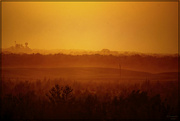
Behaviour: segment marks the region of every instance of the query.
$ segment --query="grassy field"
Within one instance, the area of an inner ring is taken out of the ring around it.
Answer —
[[[177,81],[178,79],[178,73],[176,72],[156,73],[152,73],[136,71],[129,70],[123,69],[108,68],[82,67],[76,67],[70,68],[65,67],[67,68],[3,68],[2,71],[2,76],[5,78],[9,78],[14,79],[18,78],[19,79],[28,79],[32,80],[48,78],[52,79],[57,78],[61,78],[75,80],[115,80],[120,81],[118,80],[125,81],[138,81],[142,80],[142,81],[146,80],[165,81]]]

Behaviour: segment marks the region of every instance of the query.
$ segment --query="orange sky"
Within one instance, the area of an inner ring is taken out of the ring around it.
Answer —
[[[104,48],[119,51],[133,51],[147,53],[178,53],[178,2],[65,2],[2,2],[2,47],[6,48],[14,45],[14,41],[24,44],[25,42],[29,43],[30,48],[45,49],[73,49],[100,50]]]

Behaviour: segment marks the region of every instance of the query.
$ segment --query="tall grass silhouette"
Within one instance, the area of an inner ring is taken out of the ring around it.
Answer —
[[[53,80],[46,79],[42,80],[33,81],[26,81],[14,80],[8,79],[10,80],[4,80],[2,84],[3,88],[2,101],[2,118],[5,119],[65,119],[124,119],[155,119],[168,120],[170,116],[177,116],[178,112],[178,95],[177,81],[165,82],[157,82],[145,81],[141,83],[135,84],[122,84],[109,82],[105,83],[100,82],[98,83],[84,82],[80,82],[76,81],[59,79]],[[146,86],[146,89],[143,88]]]

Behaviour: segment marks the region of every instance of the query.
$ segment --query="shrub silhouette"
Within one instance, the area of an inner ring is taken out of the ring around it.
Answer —
[[[72,98],[72,93],[73,89],[69,86],[65,86],[63,89],[63,91],[62,96],[65,101],[71,100],[69,99]]]
[[[53,104],[56,104],[68,102],[71,98],[72,97],[72,93],[73,89],[69,86],[68,85],[64,87],[61,86],[61,87],[57,84],[49,90],[49,94],[47,93],[46,95]]]

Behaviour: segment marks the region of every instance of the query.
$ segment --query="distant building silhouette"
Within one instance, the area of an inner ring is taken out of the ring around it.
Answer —
[[[28,47],[28,43],[26,41],[24,45],[23,44],[19,44],[15,41],[14,40],[15,44],[15,45],[10,47],[10,48],[7,49],[7,51],[14,53],[30,53],[33,51]]]

